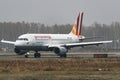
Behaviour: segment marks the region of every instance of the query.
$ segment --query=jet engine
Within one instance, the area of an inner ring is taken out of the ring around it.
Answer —
[[[21,55],[25,54],[27,51],[23,50],[22,50],[15,48],[14,51],[16,54]]]
[[[69,51],[64,47],[56,47],[55,49],[54,47],[54,52],[59,55],[62,55],[67,53],[65,52]]]

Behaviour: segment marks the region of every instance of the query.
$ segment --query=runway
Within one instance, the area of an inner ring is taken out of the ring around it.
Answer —
[[[49,52],[45,52],[41,53],[41,58],[34,58],[34,54],[32,53],[30,53],[29,58],[25,58],[24,55],[17,55],[14,53],[6,53],[0,52],[0,60],[17,60],[21,59],[19,60],[30,59],[49,59],[47,58],[51,59],[60,58],[60,57],[53,53]],[[108,54],[108,57],[116,58],[120,57],[120,56],[119,52],[74,52],[76,53],[70,52],[72,53],[67,53],[67,58],[93,58],[94,57],[93,54]]]

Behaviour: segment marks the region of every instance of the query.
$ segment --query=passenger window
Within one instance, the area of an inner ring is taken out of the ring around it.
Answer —
[[[26,41],[28,41],[28,39],[26,38],[23,39]]]
[[[29,40],[26,38],[18,38],[18,40],[22,40],[27,41]]]

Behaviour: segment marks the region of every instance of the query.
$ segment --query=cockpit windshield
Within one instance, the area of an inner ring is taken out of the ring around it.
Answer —
[[[19,38],[16,40],[28,41],[28,39],[26,38]]]

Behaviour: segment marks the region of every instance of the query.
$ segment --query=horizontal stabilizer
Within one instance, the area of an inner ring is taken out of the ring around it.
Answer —
[[[91,37],[85,37],[85,39],[93,39],[104,38],[103,36],[95,36]]]

